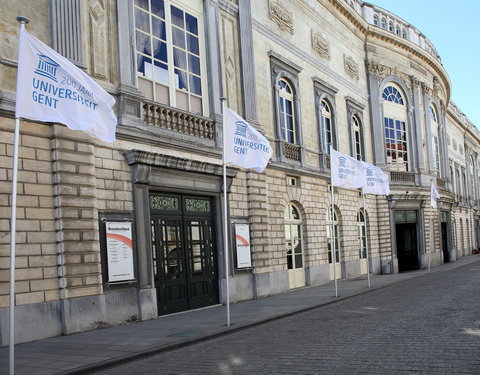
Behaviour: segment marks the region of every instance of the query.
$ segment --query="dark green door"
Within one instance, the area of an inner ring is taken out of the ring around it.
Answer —
[[[416,227],[416,223],[403,223],[401,224],[396,224],[396,231],[397,253],[399,269],[400,272],[419,269],[419,263],[417,245]]]
[[[157,290],[157,298],[159,315],[167,314],[207,306],[218,302],[218,282],[216,268],[213,223],[213,206],[210,198],[176,195],[168,195],[152,194],[150,198],[152,241],[154,268],[155,286]]]

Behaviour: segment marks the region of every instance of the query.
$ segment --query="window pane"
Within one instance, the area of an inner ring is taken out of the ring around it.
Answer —
[[[185,32],[177,28],[173,27],[172,30],[173,44],[183,49],[185,49]]]
[[[162,62],[167,62],[167,48],[166,43],[162,42],[159,40],[155,38],[153,38],[153,50],[154,56],[155,58],[164,61]]]
[[[162,0],[151,0],[151,12],[156,15],[164,19],[165,19],[164,8],[164,1]]]
[[[187,70],[187,64],[186,57],[186,53],[176,48],[173,49],[174,53],[174,62],[175,66],[182,69]]]
[[[187,73],[179,70],[180,69],[175,69],[174,74],[175,72],[175,80],[176,88],[179,89],[187,89]]]
[[[163,40],[167,40],[166,39],[165,22],[155,17],[152,17],[152,33],[154,36],[159,38]]]
[[[149,16],[148,13],[142,11],[137,8],[136,10],[135,8],[135,24],[136,28],[140,29],[148,33],[150,32],[149,20]]]
[[[187,41],[188,51],[194,53],[194,54],[199,55],[199,47],[198,38],[194,36],[190,35],[187,34]]]
[[[190,81],[190,92],[195,93],[193,94],[201,95],[201,79],[198,77],[197,76],[189,75]]]
[[[168,85],[168,66],[157,61],[154,61],[154,77],[155,81],[163,84]]]
[[[135,5],[136,5],[148,11],[148,0],[135,0]]]
[[[137,51],[147,55],[151,55],[151,46],[150,37],[144,33],[137,31],[136,34],[136,49]]]
[[[198,30],[197,19],[187,13],[185,14],[186,22],[186,30],[193,34],[198,35]]]
[[[189,71],[198,75],[200,75],[200,59],[197,57],[193,55],[189,54],[188,56],[189,60]]]
[[[183,29],[185,28],[184,24],[184,20],[183,11],[178,8],[171,6],[171,13],[172,23],[177,26],[181,27]]]
[[[137,71],[143,75],[144,76],[150,78],[152,78],[152,61],[151,59],[146,57],[139,54],[137,54]]]

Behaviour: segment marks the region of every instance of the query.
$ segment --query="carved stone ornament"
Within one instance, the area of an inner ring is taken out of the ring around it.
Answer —
[[[329,44],[326,38],[320,33],[312,30],[311,36],[312,42],[312,49],[317,52],[320,56],[321,57],[326,59],[330,59]]]
[[[269,1],[269,18],[273,21],[279,26],[281,30],[287,31],[292,34],[294,30],[293,25],[293,14],[289,11],[282,5],[277,1]]]
[[[427,83],[423,82],[422,83],[422,88],[425,94],[430,97],[432,96],[432,90],[428,85]]]
[[[352,57],[344,55],[344,64],[345,72],[352,78],[356,80],[360,79],[359,78],[359,69],[358,64],[354,61]]]
[[[433,94],[436,96],[438,96],[441,91],[441,88],[439,78],[436,76],[434,76],[433,79]]]
[[[375,61],[370,61],[367,63],[367,67],[369,74],[371,74],[377,76],[380,83],[385,77],[391,75],[392,71],[392,69],[391,68],[384,65],[382,65]]]

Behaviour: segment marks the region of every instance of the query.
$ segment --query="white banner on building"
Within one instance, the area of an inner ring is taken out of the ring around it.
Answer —
[[[361,188],[365,185],[366,177],[366,170],[362,162],[355,159],[349,156],[339,152],[331,148],[330,151],[331,179],[331,185],[346,188]]]
[[[115,103],[115,99],[90,77],[68,60],[21,28],[20,33],[16,102],[16,118],[22,118],[46,122],[55,122],[64,124],[74,130],[81,130],[94,137],[107,142],[114,142],[117,120],[112,108]]]
[[[366,182],[363,188],[363,194],[385,195],[389,195],[390,193],[388,174],[387,174],[379,168],[371,164],[366,162],[362,162],[366,169]]]
[[[265,169],[271,157],[273,152],[268,140],[241,117],[237,113],[225,106],[224,105],[223,116],[224,138],[224,164],[229,165],[252,169],[260,173]]]
[[[251,250],[250,239],[249,224],[235,224],[235,238],[236,242],[237,264],[237,268],[248,268],[252,266],[251,259]]]
[[[106,222],[106,235],[107,251],[108,273],[108,282],[114,282],[132,280],[134,279],[134,265],[133,258],[132,235],[132,222]]]

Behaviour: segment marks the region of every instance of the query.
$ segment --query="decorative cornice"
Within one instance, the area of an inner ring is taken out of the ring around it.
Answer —
[[[221,176],[223,175],[223,166],[197,160],[186,159],[168,155],[138,150],[132,150],[124,153],[125,159],[129,165],[142,164],[157,167],[162,167],[191,172]],[[227,177],[235,177],[238,171],[237,169],[231,168],[227,168]]]
[[[269,3],[269,18],[273,21],[279,26],[281,30],[289,32],[292,35],[294,31],[293,22],[293,16],[291,12],[278,1],[270,0]]]

